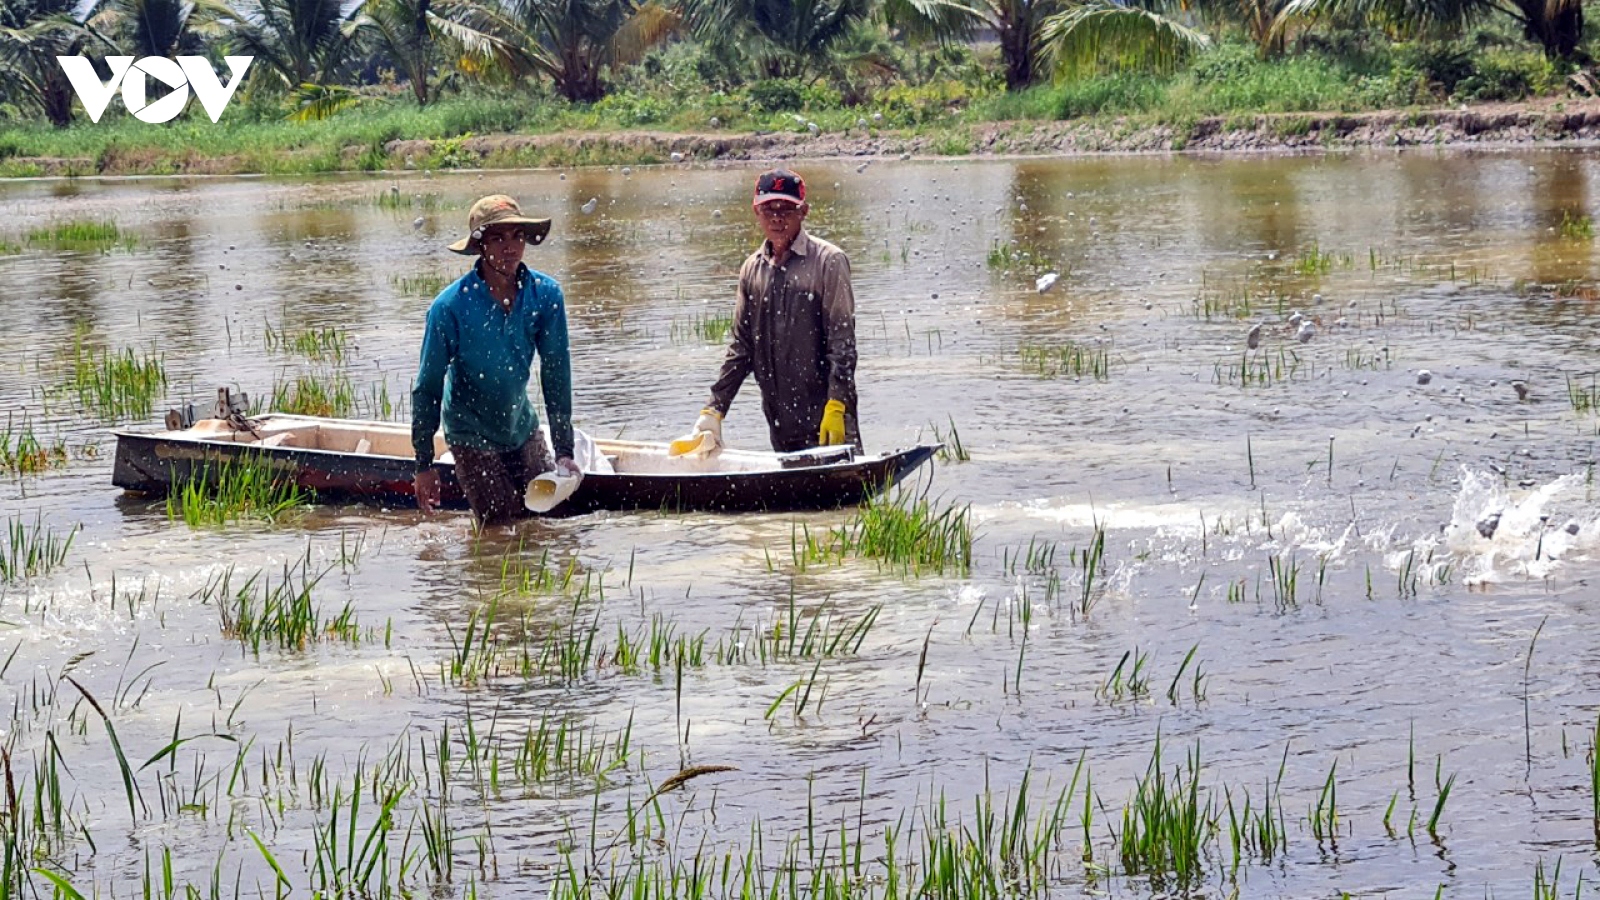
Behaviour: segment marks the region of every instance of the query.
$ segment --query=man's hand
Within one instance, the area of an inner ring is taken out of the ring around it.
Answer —
[[[846,439],[845,412],[846,408],[844,402],[837,400],[828,400],[820,423],[818,442],[819,446],[829,446],[845,444]]]
[[[700,450],[703,446],[706,451],[713,451],[722,447],[722,437],[721,430],[723,416],[712,409],[708,408],[702,410],[688,435],[671,441],[669,445],[669,457],[681,456]],[[710,436],[709,442],[703,444],[702,433]]]
[[[581,469],[571,457],[560,457],[555,464],[555,474],[569,477],[581,475]]]
[[[424,514],[431,514],[438,506],[440,502],[440,474],[436,469],[430,468],[416,472],[414,476],[414,491],[418,507]]]

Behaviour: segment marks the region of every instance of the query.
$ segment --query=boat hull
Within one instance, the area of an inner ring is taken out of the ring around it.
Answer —
[[[828,509],[854,505],[899,481],[933,456],[938,445],[923,445],[867,458],[761,471],[661,473],[587,473],[576,492],[550,515],[571,515],[603,510],[768,512]],[[224,463],[247,458],[260,460],[327,502],[355,502],[399,508],[415,508],[411,459],[296,447],[263,447],[253,443],[194,439],[179,432],[148,434],[118,432],[112,483],[127,490],[161,495],[187,480],[212,478]],[[468,505],[448,461],[434,464],[441,474],[441,506],[462,510]]]

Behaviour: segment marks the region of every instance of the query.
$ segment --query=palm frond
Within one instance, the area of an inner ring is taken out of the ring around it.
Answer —
[[[680,30],[684,24],[683,13],[654,0],[650,0],[637,8],[622,25],[611,39],[611,46],[613,63],[626,65],[636,62],[649,50]]]
[[[985,20],[981,11],[958,0],[884,0],[879,9],[879,14],[887,26],[914,40],[933,40],[945,42],[970,40]]]
[[[300,84],[295,91],[297,106],[286,118],[290,121],[303,122],[320,121],[331,117],[341,111],[359,103],[360,98],[353,90],[339,85],[308,84]]]
[[[1155,11],[1110,0],[1090,0],[1044,20],[1040,33],[1043,48],[1054,62],[1057,79],[1081,74],[1107,62],[1119,67],[1167,72],[1172,70],[1185,53],[1209,46],[1209,38],[1197,30]]]

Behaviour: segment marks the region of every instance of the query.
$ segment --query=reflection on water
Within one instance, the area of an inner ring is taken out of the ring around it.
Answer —
[[[1212,804],[1199,889],[1244,896],[1514,892],[1561,859],[1564,897],[1595,850],[1590,752],[1600,649],[1590,622],[1600,525],[1594,501],[1595,161],[1580,152],[1517,152],[808,164],[813,229],[850,252],[857,293],[863,431],[872,450],[957,432],[972,461],[942,463],[925,489],[941,504],[970,505],[979,525],[971,577],[910,577],[864,560],[806,564],[796,548],[852,521],[850,512],[781,516],[599,514],[472,536],[462,516],[323,507],[287,522],[190,531],[155,502],[109,488],[113,427],[150,428],[165,408],[230,384],[261,397],[302,373],[346,377],[359,395],[406,398],[428,299],[466,265],[447,251],[476,195],[505,191],[556,226],[528,260],[564,282],[573,332],[577,424],[597,435],[663,439],[692,422],[723,352],[691,325],[731,311],[735,271],[757,238],[747,207],[753,169],[687,167],[342,178],[16,182],[0,185],[0,273],[1,406],[74,453],[66,468],[0,483],[8,519],[80,528],[62,570],[0,585],[0,658],[13,717],[2,726],[26,808],[59,751],[63,822],[30,825],[28,847],[82,889],[135,877],[168,846],[179,882],[277,883],[251,833],[282,863],[291,889],[350,887],[318,850],[354,780],[405,788],[389,821],[361,807],[361,836],[390,821],[383,884],[507,897],[593,873],[742,854],[758,826],[770,866],[824,832],[869,842],[859,890],[886,895],[883,832],[923,819],[938,796],[973,834],[976,794],[1054,796],[1087,771],[1042,876],[1044,893],[1167,893],[1175,877],[1139,874],[1116,840],[1159,737],[1169,776],[1199,747],[1199,798]],[[315,577],[309,613],[325,621],[349,603],[360,637],[252,654],[222,631],[220,610],[302,564]],[[163,357],[171,388],[150,421],[103,422],[65,393],[76,343]],[[138,237],[133,249],[53,253],[28,244],[28,232],[58,221],[109,219]],[[1229,838],[1245,795],[1281,811],[1282,845],[1233,858]],[[203,735],[137,772],[136,825],[105,733],[65,674],[98,699],[135,768],[178,736]],[[343,361],[308,360],[266,338],[323,328],[348,335]],[[750,387],[727,418],[729,441],[759,446],[766,432]],[[819,653],[802,644],[873,615],[855,651]],[[630,816],[667,778],[690,766],[736,766],[702,773]],[[1094,792],[1087,842],[1079,821],[1086,783]],[[536,735],[572,728],[561,752]],[[1050,294],[1033,289],[1045,271],[1063,274]],[[207,588],[232,566],[232,595]]]

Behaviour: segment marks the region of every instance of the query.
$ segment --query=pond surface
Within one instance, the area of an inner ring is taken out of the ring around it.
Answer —
[[[667,440],[692,423],[718,366],[737,266],[758,240],[747,204],[754,167],[381,175],[308,181],[158,180],[0,183],[0,382],[12,448],[25,430],[66,456],[42,472],[0,478],[12,554],[73,535],[59,567],[0,584],[0,700],[14,794],[0,827],[40,892],[54,871],[86,895],[198,894],[513,896],[815,894],[842,887],[863,896],[1516,896],[1538,883],[1564,897],[1595,877],[1598,797],[1592,759],[1600,701],[1600,515],[1592,484],[1597,436],[1597,160],[1581,152],[1516,150],[1299,156],[807,163],[812,230],[848,250],[857,287],[862,431],[871,451],[938,439],[962,446],[918,483],[935,514],[966,515],[975,532],[969,570],[803,551],[858,522],[854,511],[799,515],[595,514],[473,536],[466,515],[324,505],[268,521],[191,528],[155,501],[111,487],[112,428],[149,429],[186,399],[204,410],[224,383],[261,400],[304,374],[347,388],[355,416],[405,418],[426,304],[464,265],[448,251],[477,195],[504,191],[555,226],[527,260],[564,283],[571,321],[577,426],[597,436]],[[76,362],[107,350],[162,360],[167,381],[149,415],[103,416],[71,387]],[[318,623],[303,648],[237,638],[238,597],[308,597]],[[115,221],[122,238],[89,250],[53,246],[34,231],[79,221]],[[725,426],[731,444],[761,447],[766,433],[749,383]],[[327,334],[319,360],[293,340]]]

